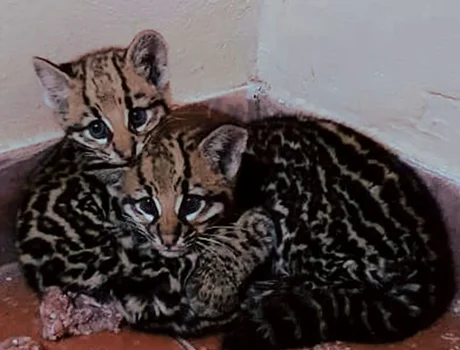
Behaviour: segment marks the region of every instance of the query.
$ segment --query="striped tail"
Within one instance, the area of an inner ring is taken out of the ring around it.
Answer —
[[[384,343],[402,340],[429,326],[447,309],[453,296],[453,289],[429,288],[435,286],[410,281],[388,289],[353,286],[333,286],[318,288],[313,288],[298,280],[290,279],[258,282],[250,288],[240,321],[234,330],[225,336],[222,348],[226,350],[261,349],[278,349],[313,346],[319,343],[338,340],[362,343]]]

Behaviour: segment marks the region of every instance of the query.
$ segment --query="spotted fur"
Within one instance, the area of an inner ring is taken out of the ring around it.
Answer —
[[[262,206],[276,224],[276,241],[268,269],[256,276],[247,293],[238,327],[224,340],[224,349],[287,348],[314,345],[324,341],[337,340],[370,343],[383,343],[401,340],[432,324],[447,308],[454,294],[455,285],[451,251],[441,212],[424,183],[412,169],[389,150],[352,129],[334,122],[301,116],[284,116],[264,121],[253,122],[247,126],[248,140],[240,171],[237,206],[241,209]]]
[[[335,122],[303,116],[280,116],[243,125],[226,124],[212,130],[202,128],[162,135],[162,140],[149,147],[138,166],[128,174],[123,189],[122,205],[127,221],[165,257],[182,257],[194,251],[205,261],[187,280],[186,293],[189,301],[198,302],[198,316],[207,314],[206,305],[224,317],[237,317],[234,328],[224,339],[224,349],[261,349],[312,346],[324,341],[338,340],[369,343],[380,343],[401,340],[430,325],[447,309],[454,292],[453,267],[447,234],[438,206],[423,182],[411,168],[390,151],[362,134]],[[259,222],[274,223],[272,230],[268,224],[263,230],[243,230],[244,235],[227,240],[216,228],[226,228],[227,232],[236,232],[234,223],[256,217]],[[219,288],[233,280],[244,290],[241,310],[224,315],[224,311],[233,310],[224,303],[235,304],[237,288]],[[260,239],[272,243],[269,260],[260,248]],[[214,243],[212,259],[205,256]],[[214,318],[215,322],[225,323],[224,319]],[[233,245],[235,254],[227,254]],[[215,242],[222,242],[220,252]]]
[[[117,243],[114,236],[120,229],[110,223],[111,200],[106,188],[93,174],[99,168],[126,165],[141,151],[151,132],[168,111],[170,97],[166,46],[161,36],[153,31],[145,31],[138,34],[127,49],[112,47],[91,52],[73,61],[57,65],[40,58],[34,58],[34,67],[45,95],[46,102],[53,110],[65,133],[65,137],[30,178],[23,203],[18,214],[17,226],[19,258],[27,280],[34,289],[42,293],[47,286],[58,286],[68,290],[97,294],[103,290],[110,275],[118,271]]]

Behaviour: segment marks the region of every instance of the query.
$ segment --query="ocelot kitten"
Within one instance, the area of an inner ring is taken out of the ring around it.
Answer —
[[[112,177],[112,192],[118,204],[114,206],[118,223],[130,234],[121,238],[123,248],[120,252],[122,264],[119,272],[110,285],[110,289],[125,320],[136,329],[177,334],[184,336],[196,336],[230,323],[238,315],[235,311],[239,306],[238,292],[246,277],[269,256],[274,229],[273,222],[260,210],[250,210],[229,225],[219,218],[229,215],[232,192],[226,190],[233,180],[229,177],[218,177],[206,166],[192,170],[188,162],[182,163],[182,157],[192,145],[182,134],[190,135],[194,132],[200,132],[233,119],[198,106],[174,111],[154,130],[146,150],[133,166],[126,171],[124,176]],[[183,176],[191,171],[200,171],[207,190],[215,189],[212,206],[201,209],[200,184],[189,184],[189,179]],[[185,189],[182,196],[178,197],[173,196],[181,188]],[[232,273],[222,275],[225,270]],[[211,225],[216,221],[220,225]]]
[[[164,134],[145,149],[140,162],[127,173],[120,195],[125,218],[137,233],[148,238],[153,246],[166,257],[186,256],[190,251],[207,252],[206,243],[223,242],[220,254],[215,250],[214,259],[206,259],[186,282],[186,293],[197,318],[204,314],[210,326],[213,319],[220,324],[237,317],[234,327],[224,338],[223,349],[262,349],[307,346],[334,340],[370,343],[394,342],[403,339],[430,325],[445,311],[453,297],[455,288],[452,259],[448,238],[440,210],[424,183],[411,168],[390,151],[371,139],[350,128],[335,122],[311,117],[284,115],[243,125],[227,124],[213,129],[187,128]],[[223,238],[212,228],[223,227],[229,229],[238,217],[248,220],[256,214],[260,229],[251,233],[251,226],[242,241]],[[242,309],[233,309],[237,288],[224,288],[232,283],[242,287]],[[269,258],[263,253],[271,246]],[[232,312],[218,316],[221,310]],[[149,317],[139,317],[140,324]],[[261,240],[269,245],[262,249]],[[207,308],[214,311],[207,315]]]
[[[96,295],[102,291],[111,273],[118,272],[119,260],[116,256],[117,246],[114,233],[120,231],[119,227],[112,225],[109,220],[111,200],[106,188],[92,173],[99,168],[123,166],[132,160],[141,150],[155,127],[168,113],[170,97],[166,44],[160,34],[149,29],[138,34],[127,48],[112,47],[91,52],[73,61],[57,65],[41,58],[34,58],[33,64],[40,83],[44,90],[45,100],[53,110],[65,132],[65,137],[55,148],[52,153],[31,176],[22,206],[18,212],[17,226],[19,258],[27,281],[37,292],[43,292],[46,287],[59,286],[66,291],[83,292]]]

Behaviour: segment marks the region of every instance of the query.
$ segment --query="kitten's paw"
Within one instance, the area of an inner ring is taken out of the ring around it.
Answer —
[[[222,282],[213,283],[206,278],[203,279],[204,275],[200,274],[202,278],[193,276],[188,280],[186,288],[186,294],[189,301],[189,306],[195,315],[199,317],[212,318],[220,317],[236,308],[238,304],[238,289],[231,283],[220,283]]]
[[[246,232],[251,232],[257,234],[251,234],[253,244],[255,243],[255,239],[259,241],[260,247],[264,250],[264,254],[268,254],[268,251],[270,251],[275,241],[276,235],[276,231],[274,222],[271,218],[263,209],[259,208],[255,208],[245,212],[241,215],[236,223],[235,227],[242,227],[246,229],[245,233]]]
[[[255,230],[270,236],[275,232],[275,226],[273,221],[267,213],[263,209],[259,208],[255,208],[250,210],[249,210],[242,214],[239,218],[237,222],[237,226],[239,225],[253,228]]]

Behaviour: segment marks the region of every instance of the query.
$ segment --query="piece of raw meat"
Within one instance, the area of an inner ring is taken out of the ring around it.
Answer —
[[[66,295],[59,287],[50,287],[44,294],[40,306],[41,331],[43,339],[56,340],[65,336],[80,335],[87,335],[103,331],[119,332],[122,318],[117,311],[113,303],[104,304],[100,304],[90,297],[83,295]]]
[[[39,343],[33,340],[32,338],[24,336],[19,336],[21,337],[12,337],[0,342],[0,350],[44,350],[43,346]]]
[[[325,343],[314,346],[311,350],[351,350],[351,348],[341,342],[334,342],[332,343]]]

